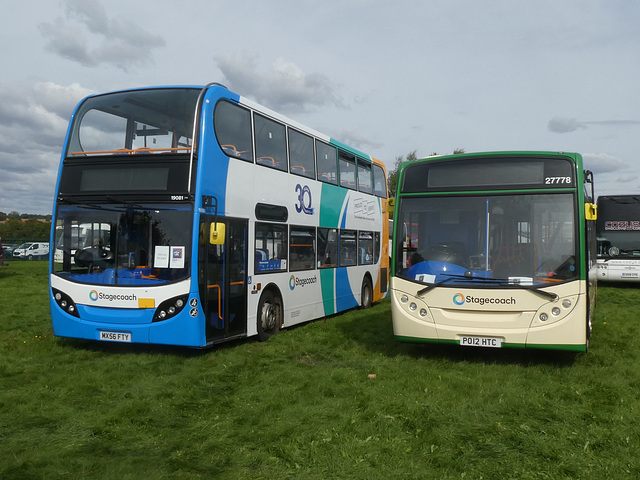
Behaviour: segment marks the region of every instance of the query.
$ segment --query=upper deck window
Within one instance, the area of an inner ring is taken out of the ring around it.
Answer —
[[[318,180],[328,183],[335,184],[337,185],[337,161],[336,148],[322,142],[316,141],[316,154],[318,174]]]
[[[136,90],[90,97],[83,102],[78,109],[72,126],[67,157],[84,157],[94,155],[118,155],[168,153],[189,153],[192,146],[193,122],[199,90],[195,89],[151,89],[147,90]]]
[[[220,101],[216,107],[214,115],[214,125],[217,139],[222,149],[227,155],[249,161],[253,161],[252,131],[251,122],[251,116],[249,111],[235,104],[225,101]]]
[[[310,178],[315,178],[315,165],[313,139],[309,136],[303,134],[295,130],[289,129],[289,146],[290,168],[291,173],[301,175]]]
[[[254,114],[255,141],[256,143],[256,162],[259,164],[285,171],[287,170],[287,154],[285,129],[284,125],[257,114]]]
[[[358,190],[365,193],[372,193],[372,180],[371,165],[360,159],[358,159]]]
[[[385,174],[383,168],[378,165],[373,164],[374,195],[384,198],[388,197],[387,196],[387,187]]]
[[[340,185],[347,188],[356,190],[356,157],[343,151],[339,151],[339,159],[340,181]]]

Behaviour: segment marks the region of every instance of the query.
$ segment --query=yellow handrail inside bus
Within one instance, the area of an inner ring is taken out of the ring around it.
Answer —
[[[207,288],[210,289],[217,289],[218,293],[218,317],[220,320],[224,320],[221,314],[222,307],[221,302],[222,300],[221,289],[220,285],[215,284],[213,285],[208,285]],[[245,283],[241,281],[242,282],[234,282],[230,283],[231,286],[236,285],[242,285]]]

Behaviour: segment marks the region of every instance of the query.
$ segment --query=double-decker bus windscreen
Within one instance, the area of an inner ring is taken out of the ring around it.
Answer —
[[[197,101],[200,90],[192,88],[173,88],[165,89],[130,91],[88,98],[76,112],[66,156],[72,158],[95,155],[123,155],[139,153],[164,153],[169,152],[184,153],[190,151],[192,144],[193,124]]]
[[[449,285],[456,284],[541,285],[577,279],[579,266],[576,262],[576,245],[574,220],[576,216],[574,195],[570,193],[540,194],[521,194],[442,196],[433,195],[402,198],[397,209],[398,215],[395,220],[397,229],[396,260],[396,276],[422,283]]]
[[[168,207],[164,205],[139,205],[133,206],[104,205],[98,208],[87,205],[59,206],[56,223],[56,240],[53,274],[80,283],[100,285],[156,285],[188,279],[192,223],[193,219],[191,206],[183,205]]]

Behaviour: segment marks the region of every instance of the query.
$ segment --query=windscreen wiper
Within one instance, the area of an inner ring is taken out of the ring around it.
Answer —
[[[446,276],[448,277],[436,282],[427,285],[422,289],[417,292],[417,295],[420,296],[425,293],[430,289],[441,285],[453,279],[460,278],[465,278],[463,279],[470,278],[463,275],[452,275],[450,274]]]
[[[527,290],[555,300],[559,298],[556,293],[549,292],[542,290],[538,287],[531,285],[525,285],[518,283],[508,281],[508,279],[498,278],[492,278],[476,277],[465,275],[448,275],[447,277],[440,281],[428,285],[416,293],[420,296],[427,292],[430,289],[441,285],[453,279],[476,280],[482,281],[490,284],[494,284],[502,286],[509,286],[514,288]]]

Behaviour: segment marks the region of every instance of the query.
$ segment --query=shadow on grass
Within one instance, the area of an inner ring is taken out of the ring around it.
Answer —
[[[102,353],[108,355],[134,355],[138,354],[153,355],[160,355],[184,358],[194,358],[210,354],[216,351],[231,349],[243,344],[254,342],[255,340],[246,338],[234,339],[224,343],[217,344],[204,348],[194,348],[183,346],[151,344],[108,342],[103,341],[56,337],[56,341],[60,346],[80,350]]]
[[[580,353],[550,350],[524,349],[506,349],[463,347],[456,345],[432,343],[407,343],[396,340],[394,336],[389,302],[385,301],[368,310],[359,310],[338,325],[344,335],[365,347],[369,351],[392,357],[397,356],[407,356],[421,359],[430,358],[455,362],[479,362],[489,364],[511,364],[523,366],[534,365],[547,365],[561,367],[569,367],[574,364]]]
[[[11,269],[10,265],[7,263],[3,264],[5,265],[0,265],[0,279],[14,276],[18,274],[14,269]]]

